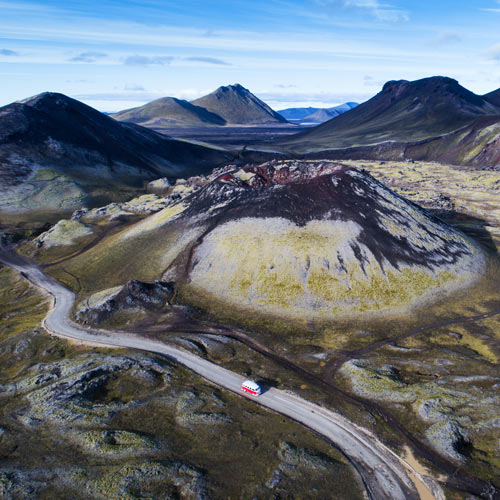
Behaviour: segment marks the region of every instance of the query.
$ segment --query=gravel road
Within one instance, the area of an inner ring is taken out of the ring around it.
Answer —
[[[32,263],[6,248],[0,246],[0,261],[18,271],[32,283],[53,297],[53,305],[44,321],[44,328],[53,335],[95,345],[131,348],[162,354],[184,366],[209,381],[248,399],[253,400],[260,405],[294,420],[315,431],[330,441],[346,455],[361,476],[369,498],[377,500],[445,500],[444,494],[438,484],[432,477],[420,475],[404,460],[380,442],[373,434],[334,412],[307,401],[290,392],[272,388],[267,390],[259,397],[254,397],[244,394],[240,389],[244,377],[181,349],[127,332],[96,330],[87,329],[71,321],[70,315],[75,299],[75,294],[47,275]]]

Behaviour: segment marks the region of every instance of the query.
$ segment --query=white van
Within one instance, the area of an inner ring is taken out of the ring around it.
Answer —
[[[250,394],[254,396],[259,396],[261,393],[261,388],[258,384],[253,381],[249,380],[247,380],[242,383],[241,390]]]

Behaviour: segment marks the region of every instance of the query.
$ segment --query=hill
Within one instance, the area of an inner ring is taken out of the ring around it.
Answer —
[[[375,312],[386,314],[398,313],[467,285],[483,272],[486,261],[482,251],[464,235],[379,183],[364,171],[330,162],[274,162],[215,172],[202,187],[188,193],[180,200],[116,235],[107,238],[72,262],[69,269],[81,278],[81,285],[86,294],[96,294],[103,282],[109,287],[121,285],[131,276],[143,281],[162,280],[175,283],[177,300],[232,318],[258,315],[294,319],[328,320],[351,314],[362,315]],[[130,260],[139,250],[144,258]]]
[[[191,104],[201,107],[212,113],[217,115],[223,119],[227,124],[240,125],[277,124],[287,123],[286,119],[274,111],[265,103],[252,94],[249,90],[238,84],[225,86],[220,87],[212,93],[191,102]]]
[[[303,121],[305,122],[318,123],[323,123],[342,114],[342,113],[334,109],[319,109],[310,115],[306,116]]]
[[[0,210],[9,212],[39,210],[63,211],[127,198],[143,188],[145,181],[165,176],[177,177],[206,172],[233,159],[232,155],[223,151],[171,139],[133,124],[121,123],[78,101],[58,93],[43,93],[35,97],[0,108],[0,186],[3,193],[0,199]]]
[[[311,107],[305,107],[303,108],[289,108],[278,110],[278,113],[286,119],[290,121],[302,121],[308,116],[318,111],[321,108]]]
[[[165,97],[151,102],[143,106],[137,107],[109,115],[116,120],[134,123],[151,128],[155,128],[175,126],[198,126],[221,125],[226,124],[225,120],[201,107],[192,104],[187,101],[170,97]]]
[[[500,114],[500,108],[488,100],[471,92],[463,87],[454,79],[443,77],[432,77],[412,82],[403,80],[387,82],[380,93],[366,102],[334,119],[314,128],[286,139],[282,141],[295,149],[305,151],[371,145],[389,141],[416,141],[438,136],[451,132],[469,124],[479,117]]]
[[[348,102],[343,104],[329,108],[317,108],[313,107],[299,108],[289,108],[278,111],[283,117],[292,122],[301,122],[322,123],[328,120],[346,112],[359,105],[358,103],[352,102]]]
[[[496,90],[491,92],[483,96],[483,98],[492,104],[496,106],[500,107],[500,88]]]

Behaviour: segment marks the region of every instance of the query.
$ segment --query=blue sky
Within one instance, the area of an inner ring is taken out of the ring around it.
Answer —
[[[199,97],[221,85],[240,83],[277,109],[292,106],[328,106],[351,100],[362,101],[377,93],[385,81],[396,79],[415,79],[439,74],[453,77],[475,92],[484,93],[500,87],[500,0],[184,0],[128,0],[72,1],[0,0],[0,106],[47,90],[61,92],[81,100],[103,111],[112,111],[132,107],[166,95],[189,99]]]

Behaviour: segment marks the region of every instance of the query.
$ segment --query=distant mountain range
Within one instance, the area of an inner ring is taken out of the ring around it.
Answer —
[[[352,102],[348,102],[337,106],[329,108],[317,108],[313,107],[299,108],[289,108],[277,111],[278,113],[292,123],[322,123],[338,116],[358,106],[358,103]]]
[[[62,212],[81,207],[123,200],[143,190],[146,182],[161,177],[184,177],[208,172],[217,167],[235,162],[263,161],[280,154],[259,152],[251,148],[235,152],[173,139],[133,123],[120,122],[78,101],[58,93],[45,93],[0,108],[0,213],[43,211]],[[500,166],[500,89],[482,96],[474,94],[451,78],[433,77],[411,82],[403,80],[388,82],[377,96],[358,106],[346,102],[348,111],[316,127],[265,144],[264,151],[280,151],[286,155],[338,159],[350,158],[388,160],[431,160],[467,165]],[[225,125],[284,124],[287,120],[239,85],[231,85],[190,103],[179,99],[165,98],[135,109],[120,113],[120,119],[140,122],[155,127],[165,119],[169,123]],[[315,114],[325,117],[324,110],[294,110],[295,116],[303,115],[305,119]]]
[[[179,126],[183,127],[237,125],[251,125],[284,124],[287,120],[254,95],[250,91],[238,84],[221,87],[207,95],[191,102],[170,97],[161,98],[145,105],[109,115],[117,120],[135,123],[144,126],[158,129]]]
[[[496,115],[500,120],[500,90],[483,96],[477,95],[464,88],[455,80],[445,77],[432,77],[412,82],[404,80],[387,82],[381,92],[371,99],[334,119],[301,133],[286,138],[280,141],[288,150],[304,152],[327,150],[342,150],[348,148],[365,148],[383,144],[385,150],[390,150],[390,143],[404,143],[424,141],[451,133],[469,125],[479,119]]]

